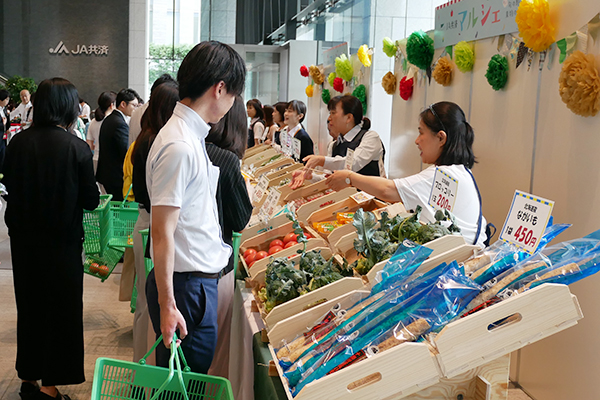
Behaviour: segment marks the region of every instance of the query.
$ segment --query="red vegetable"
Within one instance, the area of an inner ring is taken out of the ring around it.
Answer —
[[[274,246],[269,249],[269,255],[270,255],[274,254],[284,249],[280,246]]]
[[[245,258],[250,254],[255,254],[258,252],[254,249],[250,248],[248,249],[243,253],[243,257]]]
[[[283,243],[286,244],[291,241],[297,241],[297,237],[298,235],[292,232],[286,235],[283,240]]]
[[[257,261],[264,258],[268,256],[268,252],[264,251],[260,251],[256,254],[255,261]]]
[[[256,252],[248,254],[249,255],[244,258],[247,265],[248,264],[255,260],[257,252],[256,254]]]
[[[272,241],[271,242],[269,246],[269,247],[278,246],[283,246],[284,244],[285,243],[278,239],[276,239]]]
[[[295,245],[298,244],[296,241],[289,241],[285,246],[284,248],[286,249]]]

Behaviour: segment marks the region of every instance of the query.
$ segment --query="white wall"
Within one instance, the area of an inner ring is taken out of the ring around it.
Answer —
[[[454,82],[447,89],[435,83],[416,88],[412,99],[407,103],[394,94],[392,125],[392,163],[389,174],[393,177],[405,176],[420,171],[420,161],[414,143],[419,112],[427,105],[442,100],[454,101],[462,107],[475,131],[474,151],[479,162],[473,169],[483,198],[483,210],[487,220],[501,227],[516,189],[524,190],[555,201],[554,216],[556,222],[572,223],[573,227],[559,237],[560,242],[580,237],[600,228],[600,213],[595,211],[595,205],[600,199],[600,159],[597,154],[600,147],[600,116],[585,118],[575,115],[562,103],[558,91],[558,78],[561,68],[556,53],[550,71],[546,66],[539,72],[537,56],[529,72],[525,61],[516,71],[512,60],[507,88],[494,92],[484,76],[489,58],[498,52],[496,39],[486,39],[475,42],[476,61],[473,72],[464,74],[455,69]],[[522,349],[519,357],[513,357],[512,379],[517,380],[532,397],[539,400],[600,399],[597,379],[600,368],[600,303],[598,299],[600,275],[595,275],[571,286],[571,291],[577,296],[585,317],[577,326]],[[589,47],[589,53],[599,55],[600,47],[599,43]],[[536,110],[539,106],[539,115],[536,120]],[[600,56],[596,56],[599,67]]]
[[[129,14],[129,72],[128,76],[129,88],[135,89],[146,102],[149,96],[147,59],[148,55],[148,9],[147,0],[130,0],[129,5],[130,9]]]

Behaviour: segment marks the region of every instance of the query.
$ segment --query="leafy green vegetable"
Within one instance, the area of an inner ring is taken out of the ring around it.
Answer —
[[[269,164],[275,160],[281,157],[281,154],[278,154],[273,156],[268,160],[266,161],[261,164],[261,167],[263,167]]]
[[[272,308],[295,298],[307,292],[307,280],[308,274],[304,271],[295,269],[293,262],[285,258],[278,258],[272,260],[267,267],[265,276],[266,290],[266,296],[267,300],[265,304],[266,311],[269,312]]]

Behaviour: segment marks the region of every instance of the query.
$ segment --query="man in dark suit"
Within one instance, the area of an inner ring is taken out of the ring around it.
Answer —
[[[116,99],[117,109],[104,119],[100,128],[99,141],[101,151],[99,156],[96,177],[97,181],[103,185],[107,193],[113,196],[112,200],[119,201],[123,200],[123,164],[128,148],[129,127],[128,120],[135,109],[138,105],[138,94],[132,89],[123,89],[118,94]]]

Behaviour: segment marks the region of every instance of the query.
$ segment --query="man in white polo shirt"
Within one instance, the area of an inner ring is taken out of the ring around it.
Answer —
[[[232,249],[222,241],[215,196],[220,170],[212,164],[207,155],[204,141],[210,129],[209,123],[217,123],[230,109],[236,96],[243,92],[246,72],[244,61],[230,46],[217,42],[202,42],[194,47],[186,56],[181,65],[177,76],[181,101],[176,106],[172,116],[156,137],[146,162],[146,180],[151,203],[151,252],[155,267],[148,277],[146,289],[149,312],[156,335],[163,334],[163,343],[157,347],[157,365],[168,367],[169,346],[177,329],[182,340],[181,345],[189,365],[194,372],[206,373],[212,361],[217,339],[217,283],[220,271],[227,265]]]

